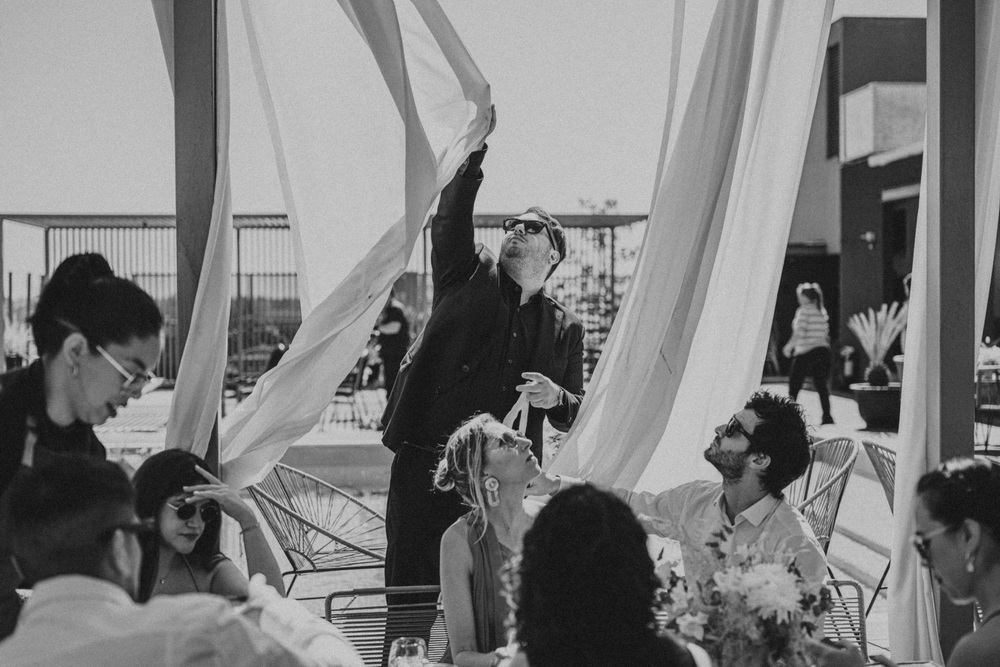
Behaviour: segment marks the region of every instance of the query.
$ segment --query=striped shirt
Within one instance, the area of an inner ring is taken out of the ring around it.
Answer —
[[[793,355],[798,356],[817,348],[830,347],[828,314],[825,309],[821,309],[814,304],[809,304],[805,306],[800,306],[797,310],[792,323],[792,338],[787,345],[793,348]]]

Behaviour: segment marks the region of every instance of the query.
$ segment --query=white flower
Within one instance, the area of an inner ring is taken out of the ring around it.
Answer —
[[[708,621],[708,615],[703,612],[698,612],[694,614],[687,613],[677,619],[677,627],[679,632],[698,641],[702,641],[704,637],[705,626]]]
[[[791,618],[799,609],[801,595],[796,577],[780,564],[768,563],[754,566],[743,575],[742,586],[748,608],[758,611],[763,618],[775,617],[779,622],[789,622]]]

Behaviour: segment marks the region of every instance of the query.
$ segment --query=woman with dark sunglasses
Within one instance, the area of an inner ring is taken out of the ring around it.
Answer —
[[[116,416],[118,410],[140,395],[160,356],[163,319],[155,301],[133,282],[116,276],[103,256],[91,253],[69,256],[55,269],[41,293],[30,322],[34,343],[40,357],[27,366],[0,376],[0,494],[5,492],[18,470],[41,466],[61,456],[80,456],[105,460],[107,452],[92,428]],[[4,547],[0,547],[0,640],[12,632],[22,604],[15,588],[31,586],[14,571]]]
[[[248,580],[232,561],[218,550],[222,512],[240,523],[250,574],[263,573],[271,586],[284,593],[280,571],[254,513],[235,491],[210,473],[204,460],[188,451],[169,449],[148,458],[134,474],[133,483],[136,490],[136,512],[140,519],[152,519],[156,529],[154,538],[143,545],[143,556],[139,587],[139,601],[144,602],[154,595],[205,592],[240,599],[248,594]]]

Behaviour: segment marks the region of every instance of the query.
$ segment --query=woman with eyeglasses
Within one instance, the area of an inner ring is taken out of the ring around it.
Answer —
[[[115,276],[106,259],[97,253],[70,256],[57,267],[42,291],[30,323],[39,358],[26,367],[0,376],[0,493],[4,492],[19,469],[41,465],[59,456],[72,455],[106,459],[106,450],[92,429],[116,415],[119,409],[140,395],[160,357],[163,317],[155,301],[133,282]],[[0,546],[0,638],[6,637],[12,630],[21,604],[14,588],[31,584],[22,581]]]
[[[977,603],[982,614],[977,630],[962,637],[952,650],[946,667],[993,667],[1000,664],[1000,467],[987,460],[955,457],[922,476],[918,483],[913,543],[922,561],[950,599],[958,605]],[[827,663],[849,667],[860,666],[864,663],[858,658],[855,662],[841,661]],[[875,662],[892,667],[896,664],[882,656],[872,656]]]
[[[248,580],[234,563],[219,551],[221,514],[225,513],[240,524],[250,574],[262,573],[279,593],[285,594],[280,571],[252,509],[240,499],[238,493],[215,477],[201,458],[185,450],[169,449],[151,456],[139,467],[133,478],[136,495],[136,512],[140,519],[151,520],[155,527],[155,539],[144,544],[139,586],[139,601],[144,602],[154,595],[205,592],[232,598],[245,598],[248,591]]]
[[[522,539],[532,520],[523,507],[528,483],[540,473],[539,463],[530,450],[532,442],[485,413],[468,420],[451,435],[437,468],[434,480],[437,489],[446,492],[455,489],[471,510],[446,530],[440,545],[441,591],[451,657],[444,658],[460,667],[493,667],[501,663],[502,653],[496,651],[508,645],[505,626],[508,610],[500,575],[506,560],[520,551]]]

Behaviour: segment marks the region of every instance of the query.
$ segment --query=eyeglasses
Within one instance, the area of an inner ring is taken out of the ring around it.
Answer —
[[[559,250],[548,224],[542,221],[528,219],[527,220],[516,218],[508,218],[503,221],[503,230],[508,233],[513,231],[520,224],[523,228],[525,233],[535,235],[540,233],[544,230],[548,238],[553,249]]]
[[[930,567],[932,563],[929,550],[931,539],[952,529],[950,526],[944,526],[928,533],[915,533],[912,539],[913,544],[925,566]]]
[[[748,432],[734,415],[729,421],[724,431],[724,437],[732,437],[737,433],[742,434],[749,442],[753,443],[753,438],[752,434]]]
[[[119,373],[124,379],[121,389],[122,392],[129,392],[137,390],[145,392],[154,388],[160,384],[160,379],[150,371],[137,374],[131,373],[126,369],[117,361],[100,345],[95,345],[97,350]],[[149,389],[145,389],[148,385]]]
[[[167,502],[166,505],[175,511],[179,520],[186,521],[194,517],[196,511],[200,511],[201,518],[203,522],[208,523],[217,518],[220,514],[219,506],[214,503],[207,503],[199,506],[187,503],[183,503],[176,505]]]

